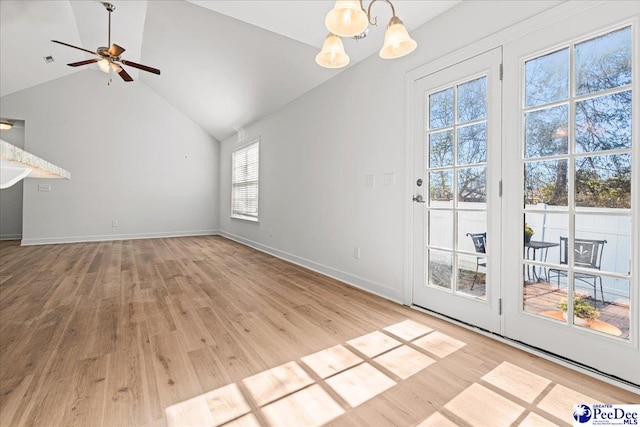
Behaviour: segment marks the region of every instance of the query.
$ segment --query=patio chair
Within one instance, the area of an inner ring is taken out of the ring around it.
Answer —
[[[574,265],[577,267],[600,270],[604,246],[608,240],[574,239]],[[599,284],[603,303],[605,303],[602,281],[602,277],[598,275],[579,272],[575,272],[574,278],[593,287],[594,291],[594,302],[597,301],[597,284]],[[560,237],[560,265],[568,265],[568,237]],[[558,289],[560,288],[560,276],[567,277],[567,271],[558,269],[549,268],[549,281],[553,275],[557,276]]]
[[[486,232],[482,233],[467,233],[466,235],[471,237],[473,242],[476,253],[486,253]],[[474,280],[470,289],[472,290],[475,284],[478,274],[479,267],[482,266],[486,268],[487,264],[486,261],[486,257],[478,256],[476,262],[476,269],[474,277]]]

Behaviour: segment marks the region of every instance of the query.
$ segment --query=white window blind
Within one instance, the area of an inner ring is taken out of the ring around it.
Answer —
[[[235,217],[257,221],[258,217],[259,176],[259,140],[233,151],[232,160],[232,217]]]

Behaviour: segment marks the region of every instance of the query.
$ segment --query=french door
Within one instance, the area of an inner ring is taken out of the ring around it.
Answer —
[[[504,94],[499,76],[502,53],[501,47],[413,80],[411,93],[413,130],[412,279],[411,303],[558,355],[635,384],[640,384],[640,125],[640,32],[640,4],[636,2],[585,3],[583,9],[504,44]]]
[[[493,332],[500,332],[499,300],[500,296],[500,219],[499,184],[501,167],[500,146],[500,116],[501,90],[500,79],[501,49],[497,48],[442,70],[426,76],[414,83],[414,156],[413,253],[414,259],[412,300],[414,304]]]
[[[504,253],[504,335],[584,364],[611,375],[640,384],[640,353],[638,349],[638,259],[640,199],[639,188],[639,134],[638,5],[634,2],[597,6],[505,45],[504,104],[504,143],[505,215],[503,233],[514,238],[503,239]]]

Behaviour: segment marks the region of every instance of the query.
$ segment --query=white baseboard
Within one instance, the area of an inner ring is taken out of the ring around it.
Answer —
[[[383,285],[355,275],[324,265],[315,262],[274,248],[233,234],[223,230],[219,230],[218,234],[229,239],[284,260],[340,281],[357,288],[384,298],[398,303],[402,305],[402,292],[398,290],[392,289]]]
[[[9,240],[19,240],[23,237],[22,236],[21,234],[7,234],[3,235],[0,235],[0,241]]]
[[[191,231],[181,231],[163,232],[145,233],[127,234],[109,235],[87,236],[58,237],[50,238],[22,239],[21,246],[56,244],[70,243],[89,242],[124,240],[163,238],[175,237],[198,236],[202,236],[215,235],[219,234],[218,230],[195,230]]]

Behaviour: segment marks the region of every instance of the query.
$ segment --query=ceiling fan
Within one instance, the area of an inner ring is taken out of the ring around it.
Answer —
[[[96,52],[56,40],[51,40],[52,42],[80,50],[97,56],[97,58],[66,64],[69,66],[74,67],[97,63],[101,70],[108,73],[110,69],[119,74],[124,81],[129,82],[134,80],[124,69],[120,64],[130,66],[141,70],[160,75],[160,70],[155,68],[140,64],[120,58],[120,56],[126,49],[116,44],[111,44],[111,13],[116,9],[113,4],[106,2],[101,2],[108,12],[109,19],[108,22],[108,45],[111,47],[98,47]]]

